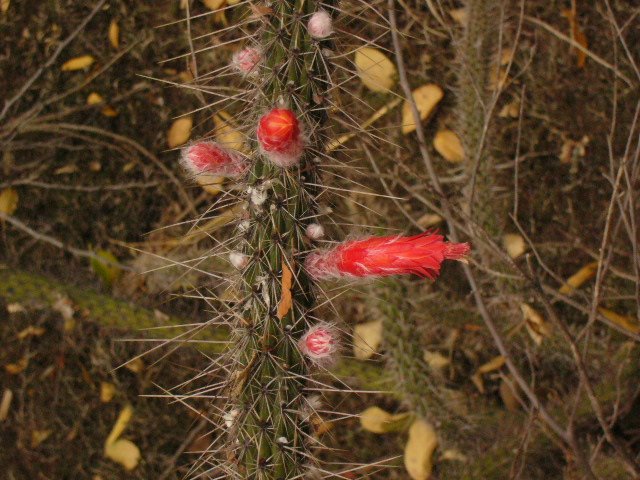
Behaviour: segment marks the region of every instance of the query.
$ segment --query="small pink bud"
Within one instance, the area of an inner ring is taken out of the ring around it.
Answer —
[[[326,323],[320,323],[310,328],[299,340],[299,347],[303,354],[315,361],[331,361],[334,354],[338,348],[338,336],[335,327]]]
[[[254,73],[256,70],[256,66],[262,62],[262,53],[256,48],[248,47],[233,53],[231,65],[240,72],[245,74]]]
[[[305,232],[306,236],[311,240],[317,240],[323,237],[325,233],[324,228],[321,224],[313,223],[307,226]]]
[[[299,163],[301,157],[304,149],[304,142],[299,120],[291,110],[277,108],[271,110],[260,118],[257,130],[257,135],[260,149],[269,159],[274,164],[284,168],[292,166]]]
[[[231,252],[229,255],[229,260],[232,265],[239,270],[243,270],[247,266],[249,261],[249,257],[243,253],[237,252]]]
[[[329,13],[324,10],[319,10],[312,15],[308,22],[307,28],[311,37],[317,39],[324,39],[333,33],[332,23],[332,19]]]
[[[360,240],[345,242],[329,250],[323,250],[310,253],[305,259],[305,267],[310,276],[316,279],[347,277],[381,277],[402,274],[414,274],[434,280],[440,273],[441,263],[445,260],[462,260],[470,252],[470,246],[466,243],[450,243],[444,241],[444,237],[436,233],[426,232],[421,234],[406,237],[398,236],[372,237]]]
[[[193,144],[182,149],[181,164],[190,172],[194,175],[205,174],[209,174],[221,176],[234,177],[243,175],[249,170],[249,162],[239,153],[225,148],[215,142],[204,141]]]

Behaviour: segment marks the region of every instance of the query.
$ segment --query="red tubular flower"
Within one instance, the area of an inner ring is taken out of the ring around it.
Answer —
[[[330,362],[333,358],[339,344],[338,337],[335,327],[330,324],[324,322],[313,326],[303,335],[299,341],[299,347],[303,354],[315,361],[326,362]]]
[[[304,142],[299,120],[291,110],[287,109],[273,109],[260,118],[257,130],[257,136],[261,151],[275,164],[282,167],[289,167],[298,163],[303,152],[304,146]]]
[[[194,175],[205,174],[233,177],[240,176],[246,173],[249,167],[249,163],[241,154],[227,149],[214,142],[199,142],[186,147],[182,151],[181,164]]]
[[[306,271],[315,279],[346,277],[379,277],[402,274],[414,274],[434,280],[439,275],[441,264],[444,260],[462,260],[471,251],[468,243],[446,243],[443,236],[433,232],[426,232],[421,234],[406,237],[400,236],[373,237],[360,240],[345,242],[332,249],[310,253],[305,260]]]

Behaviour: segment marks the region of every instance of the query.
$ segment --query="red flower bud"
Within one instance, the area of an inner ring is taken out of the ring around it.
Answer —
[[[333,359],[333,354],[337,351],[339,343],[336,329],[332,325],[325,323],[320,323],[312,327],[303,335],[299,341],[299,349],[309,358],[316,361],[329,361]]]
[[[214,142],[205,142],[207,141],[193,144],[183,149],[182,154],[181,162],[185,168],[195,175],[202,174],[208,174],[231,177],[240,176],[246,173],[250,165],[243,156],[237,152],[228,150]]]
[[[303,152],[304,146],[303,138],[299,121],[295,114],[290,109],[273,109],[260,118],[257,130],[257,136],[261,151],[275,164],[282,167],[288,167],[298,163]]]
[[[345,242],[332,249],[310,253],[305,260],[306,271],[315,279],[346,277],[380,277],[401,274],[414,274],[434,280],[439,275],[441,264],[444,260],[463,260],[470,250],[469,244],[445,242],[443,236],[432,232],[426,232],[421,234],[406,237],[398,236],[374,237],[361,240]]]
[[[248,74],[253,72],[255,68],[262,60],[262,54],[257,48],[249,47],[236,52],[232,57],[232,66],[242,73]]]

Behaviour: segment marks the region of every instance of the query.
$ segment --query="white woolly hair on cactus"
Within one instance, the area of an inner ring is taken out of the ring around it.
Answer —
[[[181,164],[191,175],[196,176],[205,174],[228,177],[239,177],[247,173],[250,165],[246,158],[239,152],[229,149],[214,141],[202,141],[193,143],[181,149]]]
[[[324,39],[330,36],[333,32],[333,22],[330,14],[325,10],[322,9],[315,12],[310,18],[307,25],[308,32],[312,38],[319,39]]]
[[[298,345],[302,353],[314,363],[319,365],[328,366],[332,364],[336,361],[338,352],[340,348],[340,341],[339,332],[335,325],[325,322],[320,322],[310,327],[299,340]]]
[[[263,60],[263,56],[261,50],[258,48],[250,46],[235,52],[232,57],[231,64],[234,69],[243,74],[258,74],[259,67]]]

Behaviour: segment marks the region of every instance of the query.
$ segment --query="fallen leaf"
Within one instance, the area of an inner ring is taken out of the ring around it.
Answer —
[[[438,214],[427,213],[421,216],[417,221],[417,223],[421,228],[426,229],[442,223],[444,219]]]
[[[6,188],[0,192],[0,213],[7,215],[11,215],[16,211],[18,204],[19,197],[17,191],[12,188]]]
[[[549,323],[545,321],[540,313],[526,303],[522,303],[520,306],[524,317],[526,327],[529,334],[536,344],[540,345],[545,337],[549,337],[551,333],[551,327]]]
[[[104,100],[102,96],[96,92],[92,92],[87,96],[87,100],[86,101],[87,105],[92,105],[99,104],[104,102]]]
[[[119,37],[120,29],[118,24],[115,20],[111,20],[108,31],[108,37],[109,41],[113,48],[118,49],[119,47]]]
[[[58,168],[53,171],[54,175],[65,175],[74,173],[78,171],[78,169],[77,165],[73,164],[68,164],[68,165]]]
[[[291,293],[292,285],[293,275],[291,271],[287,265],[285,261],[283,261],[282,266],[282,275],[281,284],[282,288],[281,293],[281,297],[280,301],[278,305],[277,314],[277,318],[281,320],[290,310],[292,306],[292,291]]]
[[[464,161],[465,156],[462,142],[456,133],[450,130],[441,130],[436,133],[433,142],[434,148],[444,159],[452,163],[460,163]]]
[[[177,119],[173,122],[167,134],[167,141],[169,148],[174,148],[184,144],[188,141],[191,135],[191,131],[193,124],[193,118],[190,116]]]
[[[122,465],[127,470],[133,470],[138,464],[141,457],[139,448],[132,442],[128,440],[119,438],[126,428],[133,415],[133,408],[128,404],[120,413],[116,422],[104,444],[104,455],[108,458]]]
[[[419,87],[412,92],[412,96],[419,112],[421,121],[423,121],[430,117],[435,108],[442,99],[444,95],[442,88],[435,84],[426,84]],[[402,110],[402,126],[401,130],[404,135],[408,134],[414,131],[417,127],[414,120],[410,101],[405,101]]]
[[[226,177],[218,176],[206,173],[200,173],[195,178],[197,183],[202,187],[204,191],[213,196],[218,194],[224,189],[223,185]]]
[[[498,114],[499,117],[504,118],[518,118],[520,115],[520,111],[521,105],[519,99],[515,99],[510,102],[504,105]]]
[[[92,65],[95,61],[94,57],[90,55],[85,55],[73,58],[64,63],[61,67],[61,71],[74,71],[81,70],[87,68]]]
[[[16,375],[20,373],[26,369],[29,363],[29,357],[24,357],[17,361],[18,362],[6,364],[4,368],[7,373],[12,375]]]
[[[101,382],[100,391],[100,401],[103,403],[107,403],[111,401],[114,397],[117,390],[115,385],[109,382]]]
[[[22,305],[21,304],[16,302],[17,303],[9,303],[7,306],[7,312],[11,314],[27,312],[26,308]]]
[[[112,118],[117,116],[118,115],[118,111],[111,106],[107,105],[101,111],[102,114],[107,117]]]
[[[41,327],[29,326],[17,333],[17,337],[19,340],[23,340],[28,337],[33,336],[40,336],[44,334],[45,330],[45,329]]]
[[[577,23],[575,10],[569,9],[562,10],[562,14],[568,21],[570,29],[570,37],[578,44],[586,49],[588,46],[587,38],[586,36]],[[584,68],[587,56],[585,52],[572,46],[570,48],[570,53],[575,53],[577,56],[577,66],[580,68]]]
[[[449,10],[449,14],[453,19],[457,23],[462,26],[466,26],[468,19],[468,12],[466,8],[458,8]]]
[[[619,314],[611,310],[602,307],[598,307],[598,312],[601,314],[611,322],[628,331],[636,334],[640,333],[640,326],[635,318],[631,316]]]
[[[356,51],[354,61],[359,78],[366,87],[375,92],[387,92],[394,86],[397,77],[397,73],[395,65],[386,55],[376,48],[370,47],[362,47]]]
[[[130,471],[136,468],[141,458],[141,453],[138,447],[134,443],[129,440],[123,439],[119,439],[104,448],[104,455],[108,458],[123,466],[125,470]]]
[[[512,381],[503,378],[500,383],[499,392],[501,398],[505,406],[509,411],[513,412],[517,411],[520,407],[520,403],[514,391],[514,386]]]
[[[412,412],[407,412],[396,414],[392,414],[378,407],[374,406],[366,409],[360,414],[360,423],[362,428],[370,432],[380,434],[392,432],[396,432],[406,430],[413,418]]]
[[[585,135],[581,140],[573,140],[569,138],[565,138],[564,142],[563,142],[559,156],[560,162],[564,164],[573,164],[577,163],[579,159],[585,157],[586,153],[586,148],[590,141],[590,137]]]
[[[423,358],[426,363],[427,363],[429,367],[435,370],[440,370],[447,366],[451,363],[449,358],[448,358],[437,352],[424,351]]]
[[[450,461],[457,461],[465,463],[468,461],[468,458],[457,449],[446,449],[440,457],[441,460]]]
[[[31,432],[31,443],[30,441],[31,448],[36,448],[50,436],[53,430],[35,430]]]
[[[10,4],[10,0],[0,0],[0,10],[3,14],[7,12],[9,8]]]
[[[203,0],[204,5],[208,8],[212,10],[216,10],[220,8],[225,4],[225,0]]]
[[[233,118],[228,112],[221,110],[213,116],[213,119],[215,127],[215,140],[227,148],[246,153],[247,149],[246,148],[244,135],[239,131],[234,123]]]
[[[3,392],[2,398],[0,401],[0,422],[5,421],[8,417],[9,412],[13,397],[13,393],[11,389],[5,388]]]
[[[405,467],[410,476],[414,480],[429,480],[433,467],[433,454],[438,445],[438,439],[434,428],[427,422],[421,419],[416,419],[410,427],[408,440],[404,452],[404,461]]]
[[[122,273],[122,271],[118,265],[119,261],[115,255],[107,250],[100,249],[95,252],[98,258],[90,258],[90,265],[92,269],[100,279],[104,282],[107,287],[111,287],[113,284],[119,277]]]
[[[144,371],[145,367],[143,360],[139,357],[133,359],[124,365],[125,368],[134,373],[140,373]]]
[[[518,234],[505,234],[503,237],[503,244],[509,256],[514,259],[518,257],[523,254],[527,250],[524,238]]]
[[[382,320],[377,320],[364,323],[361,323],[355,326],[353,337],[353,347],[355,357],[361,360],[364,360],[369,358],[376,352],[380,345],[382,340],[383,328]]]
[[[483,377],[483,374],[489,373],[492,371],[498,370],[500,368],[505,364],[505,358],[501,355],[495,357],[488,362],[479,367],[476,371],[471,377],[472,381],[477,388],[479,392],[484,394],[485,392]]]

